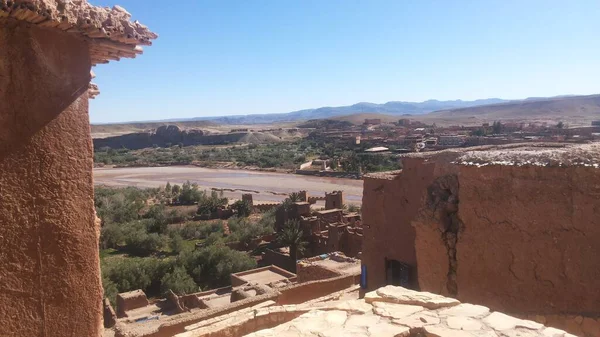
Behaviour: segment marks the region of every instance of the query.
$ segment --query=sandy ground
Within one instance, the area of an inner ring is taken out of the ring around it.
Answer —
[[[170,166],[168,167],[119,168],[94,168],[94,174],[95,184],[101,184],[111,186],[157,187],[166,184],[167,182],[181,184],[188,180],[197,183],[201,189],[231,189],[235,191],[225,191],[225,197],[240,199],[242,193],[253,193],[255,202],[277,202],[283,200],[287,194],[301,190],[307,190],[311,196],[323,196],[325,192],[340,190],[344,191],[345,203],[360,205],[362,201],[363,180],[315,177],[290,174],[237,170],[202,168],[191,166]]]

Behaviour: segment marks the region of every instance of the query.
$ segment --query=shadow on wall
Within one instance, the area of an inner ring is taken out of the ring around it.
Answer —
[[[0,159],[8,151],[14,151],[49,123],[87,91],[91,79],[88,49],[84,46],[85,42],[79,40],[74,37],[58,38],[55,32],[35,27],[31,27],[26,23],[19,21],[1,21],[0,30],[7,32],[0,35],[0,46],[7,46],[0,48],[0,60],[10,60],[10,62],[0,62],[0,74],[10,74],[10,76],[0,76],[0,131]],[[59,52],[63,58],[54,57],[58,51],[66,51],[70,53]],[[40,74],[40,76],[31,76],[31,74]],[[23,95],[29,95],[26,100]]]

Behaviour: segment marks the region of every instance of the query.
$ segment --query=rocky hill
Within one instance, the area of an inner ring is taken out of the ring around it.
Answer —
[[[252,144],[280,142],[288,138],[296,136],[293,130],[280,132],[286,133],[286,135],[276,135],[270,132],[242,132],[220,133],[212,134],[199,129],[193,129],[183,130],[176,125],[163,125],[152,131],[144,132],[138,132],[103,138],[93,138],[94,147],[98,149],[100,148],[107,147],[116,149],[125,148],[132,150],[146,148],[155,146],[162,147],[167,147],[180,144],[184,146],[197,145],[217,145],[239,143],[247,143]]]
[[[516,121],[533,121],[552,122],[563,121],[575,125],[581,125],[586,126],[590,125],[591,121],[600,119],[600,95],[592,95],[588,96],[577,96],[561,97],[542,99],[531,99],[513,102],[472,107],[439,111],[418,117],[419,120],[456,124],[464,124],[479,123],[483,121],[507,120]]]

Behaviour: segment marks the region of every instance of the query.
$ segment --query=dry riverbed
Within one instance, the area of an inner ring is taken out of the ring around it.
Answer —
[[[340,190],[344,191],[346,203],[360,205],[362,201],[363,180],[318,177],[269,172],[204,168],[192,166],[170,166],[166,167],[102,168],[94,168],[95,185],[119,186],[156,187],[164,185],[168,182],[172,184],[181,184],[188,181],[197,183],[202,190],[223,189],[225,194],[229,198],[240,199],[242,193],[252,193],[257,202],[277,202],[283,200],[289,193],[301,190],[307,190],[310,195],[317,196],[323,196],[325,192],[330,192],[334,190]]]

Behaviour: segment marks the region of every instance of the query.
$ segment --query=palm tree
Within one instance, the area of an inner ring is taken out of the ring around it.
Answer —
[[[289,194],[288,200],[293,203],[294,202],[299,202],[301,201],[301,197],[299,192],[293,192]]]
[[[303,233],[300,227],[300,224],[298,220],[289,220],[285,222],[283,229],[277,234],[277,239],[278,243],[284,246],[289,246],[290,257],[293,261],[295,267],[298,253],[302,253],[304,251],[306,244],[303,237]]]

